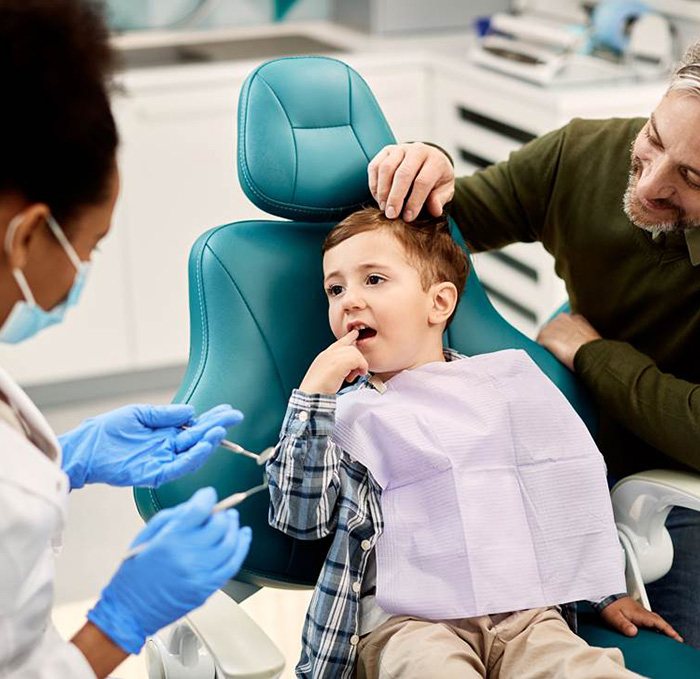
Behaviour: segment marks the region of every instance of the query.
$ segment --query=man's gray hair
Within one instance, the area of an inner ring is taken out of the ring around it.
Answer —
[[[686,51],[680,63],[676,68],[672,76],[668,91],[675,91],[682,90],[700,97],[700,40],[689,47]]]

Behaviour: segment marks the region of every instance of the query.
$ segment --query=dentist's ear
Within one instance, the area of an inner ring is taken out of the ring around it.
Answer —
[[[40,234],[40,230],[44,228],[50,211],[47,205],[42,203],[34,203],[24,208],[9,221],[2,236],[2,243],[6,261],[10,269],[24,269],[32,240]]]
[[[452,283],[447,281],[431,285],[431,290],[432,306],[429,312],[428,320],[431,325],[446,323],[450,317],[454,310],[458,301],[458,294],[456,286]]]

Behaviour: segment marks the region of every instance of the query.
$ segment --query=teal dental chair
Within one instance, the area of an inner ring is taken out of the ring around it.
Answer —
[[[312,359],[334,339],[328,327],[319,248],[328,230],[341,218],[369,201],[366,167],[371,157],[395,139],[368,87],[358,74],[341,62],[329,58],[305,57],[274,60],[255,69],[244,85],[239,104],[238,163],[240,182],[251,201],[267,212],[290,221],[255,220],[223,225],[204,233],[193,246],[189,262],[191,338],[189,365],[175,401],[191,403],[198,412],[220,402],[232,403],[246,414],[245,422],[228,432],[231,439],[256,452],[275,444],[291,390],[298,385]],[[148,644],[151,677],[275,677],[281,672],[283,660],[276,649],[235,604],[264,586],[305,589],[314,585],[329,543],[296,541],[267,526],[268,493],[255,494],[239,506],[242,523],[254,528],[252,548],[239,577],[188,618],[191,624],[182,623]],[[515,346],[527,350],[573,404],[591,429],[595,427],[594,412],[573,375],[546,351],[506,323],[491,306],[472,269],[460,306],[444,341],[469,356]],[[657,679],[700,676],[700,653],[652,632],[641,631],[636,639],[626,639],[584,614],[580,634],[596,645],[622,647],[629,668]],[[200,486],[213,485],[221,497],[261,484],[263,469],[253,460],[219,449],[199,472],[155,490],[136,489],[136,504],[144,519],[187,498]],[[700,480],[676,475],[660,481],[651,474],[621,482],[636,498],[641,490],[647,499],[648,523],[667,549],[662,523],[671,503],[700,507]],[[651,539],[644,536],[645,526],[623,514],[635,500],[626,493],[617,517],[624,531],[634,566],[630,581],[640,593]],[[191,631],[192,627],[202,636],[203,646]],[[663,568],[656,568],[653,577],[661,577]]]

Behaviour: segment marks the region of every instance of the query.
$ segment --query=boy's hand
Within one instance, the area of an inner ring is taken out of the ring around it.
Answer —
[[[601,612],[601,616],[609,626],[627,636],[636,636],[639,626],[652,628],[682,643],[684,639],[661,616],[646,609],[630,597],[623,597],[605,607]]]
[[[354,344],[359,335],[359,330],[352,330],[319,354],[314,360],[308,370],[299,388],[302,392],[311,393],[335,394],[340,388],[345,380],[352,381],[358,376],[366,374],[368,370],[368,362]]]

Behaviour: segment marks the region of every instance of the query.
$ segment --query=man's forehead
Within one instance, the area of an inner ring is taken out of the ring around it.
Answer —
[[[681,91],[671,91],[665,95],[651,115],[651,121],[665,144],[677,144],[700,151],[700,97],[689,92]]]

